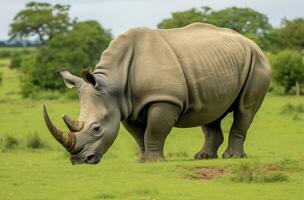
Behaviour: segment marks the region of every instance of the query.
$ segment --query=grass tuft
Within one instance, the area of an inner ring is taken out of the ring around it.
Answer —
[[[189,158],[190,157],[188,153],[184,151],[180,152],[169,152],[168,154],[168,158]]]
[[[13,136],[7,135],[1,140],[2,151],[3,149],[3,151],[15,149],[19,146],[20,142],[18,139]]]
[[[4,73],[0,72],[0,86],[2,86],[3,74]]]
[[[41,139],[39,135],[35,132],[34,134],[31,134],[27,136],[26,144],[27,148],[36,149],[42,149],[47,147],[46,143]]]
[[[115,199],[116,198],[115,195],[111,194],[104,193],[106,194],[100,194],[95,196],[96,199]]]
[[[280,113],[281,114],[286,114],[291,115],[293,114],[304,113],[304,105],[301,103],[297,104],[299,105],[295,105],[288,103],[286,105],[285,103],[285,107],[284,105]]]
[[[283,171],[279,171],[277,165],[263,165],[256,163],[240,163],[242,164],[236,166],[231,169],[231,180],[235,182],[252,183],[270,183],[287,181],[288,177]]]
[[[301,171],[302,169],[299,161],[295,160],[287,159],[285,159],[275,164],[278,170],[283,171],[293,172],[297,171]]]

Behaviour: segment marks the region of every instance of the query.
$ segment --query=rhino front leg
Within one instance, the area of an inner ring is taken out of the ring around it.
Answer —
[[[157,161],[161,161],[165,160],[163,153],[164,144],[167,136],[175,124],[179,116],[180,110],[176,105],[169,103],[153,103],[148,110],[147,122],[147,126],[144,139],[145,144],[145,148],[144,159],[146,162]]]
[[[218,120],[216,121],[206,125],[202,126],[202,128],[205,138],[205,142],[201,150],[195,154],[194,158],[197,159],[210,159],[217,158],[217,151],[220,146],[223,142],[223,135],[221,127],[221,120]]]
[[[138,123],[126,120],[122,122],[123,125],[127,130],[134,138],[139,147],[140,154],[138,158],[139,163],[144,161],[143,157],[145,149],[144,142],[144,136],[146,125],[142,123]]]

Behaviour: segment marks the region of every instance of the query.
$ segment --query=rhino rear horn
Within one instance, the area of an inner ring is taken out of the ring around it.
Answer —
[[[83,128],[84,124],[82,121],[76,121],[71,119],[68,115],[64,115],[63,118],[63,120],[71,132],[77,132],[79,131]]]

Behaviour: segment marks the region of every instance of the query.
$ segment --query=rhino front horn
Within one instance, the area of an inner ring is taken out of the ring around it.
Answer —
[[[63,118],[63,120],[71,132],[77,132],[79,131],[83,128],[84,124],[82,121],[76,121],[71,119],[68,115],[64,115]]]
[[[76,136],[71,132],[69,132],[67,133],[55,127],[50,119],[45,105],[43,107],[43,114],[46,125],[48,129],[55,139],[64,147],[65,147],[67,151],[71,152],[74,148],[76,143]]]

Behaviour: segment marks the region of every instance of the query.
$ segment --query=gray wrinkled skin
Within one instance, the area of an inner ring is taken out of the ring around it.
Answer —
[[[75,132],[74,133],[77,139],[75,147],[71,153],[70,159],[73,164],[78,164],[83,163],[94,164],[98,163],[103,155],[113,143],[118,133],[120,122],[120,112],[116,103],[116,99],[107,91],[103,89],[99,89],[100,85],[96,84],[95,86],[84,81],[80,78],[75,76],[64,70],[59,72],[59,73],[63,78],[68,88],[77,87],[80,100],[80,114],[77,120],[85,123],[81,131]]]
[[[195,159],[206,159],[217,158],[217,150],[223,142],[223,135],[221,127],[221,121],[229,112],[233,112],[233,122],[229,134],[227,149],[222,156],[226,158],[236,157],[241,158],[246,156],[243,145],[245,141],[247,132],[255,115],[262,103],[270,82],[271,70],[267,60],[261,50],[254,42],[231,30],[200,23],[196,23],[182,28],[163,30],[156,30],[144,28],[133,29],[115,39],[103,53],[94,71],[85,71],[80,78],[71,74],[65,70],[59,72],[68,88],[77,87],[80,100],[80,114],[77,121],[84,124],[81,130],[72,132],[76,137],[76,143],[71,153],[71,163],[76,164],[82,163],[96,164],[113,143],[118,133],[120,121],[134,138],[139,147],[141,153],[139,157],[139,162],[158,161],[165,160],[163,152],[166,137],[173,127],[190,127],[201,126],[205,137],[205,142],[202,148],[195,155]],[[184,137],[192,137],[188,135]]]

